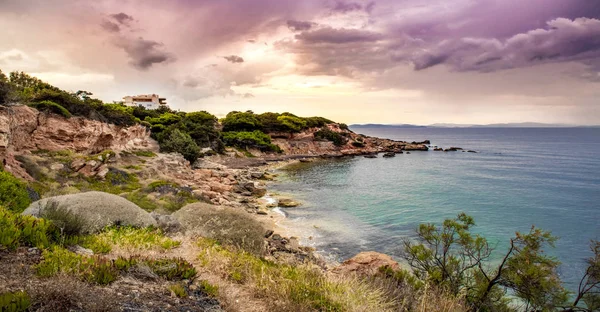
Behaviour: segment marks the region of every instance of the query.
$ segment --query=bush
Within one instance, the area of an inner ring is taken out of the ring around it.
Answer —
[[[341,146],[345,144],[346,144],[347,140],[344,136],[337,132],[327,129],[322,129],[314,133],[314,138],[317,140],[325,140],[333,142],[335,146]]]
[[[170,285],[169,284],[168,288],[171,292],[173,294],[177,297],[180,298],[186,298],[187,296],[187,292],[184,286],[178,283]]]
[[[49,200],[46,207],[42,210],[43,212],[41,217],[47,220],[50,220],[60,230],[62,235],[69,236],[74,236],[82,234],[84,229],[84,225],[85,221],[79,216],[72,212],[68,209],[63,207],[59,207],[59,203],[55,201]]]
[[[25,210],[29,206],[31,202],[28,193],[26,184],[22,182],[9,173],[4,171],[0,171],[0,205],[6,207],[11,210],[19,213]]]
[[[285,129],[286,132],[299,132],[306,127],[307,124],[306,121],[301,118],[295,116],[283,115],[277,118],[277,119]]]
[[[31,305],[31,300],[29,296],[26,292],[22,291],[15,292],[9,292],[0,294],[0,311],[5,312],[16,312],[27,311]]]
[[[70,242],[79,244],[84,247],[92,249],[95,253],[107,253],[111,251],[114,245],[132,251],[154,250],[162,252],[178,247],[182,243],[165,236],[161,230],[150,228],[118,227],[113,226],[107,228],[98,234],[80,237]]]
[[[259,120],[254,113],[250,111],[246,112],[240,112],[234,111],[227,114],[225,118],[221,122],[223,126],[223,131],[227,132],[232,131],[252,131],[261,129],[262,125]]]
[[[200,153],[200,149],[194,140],[190,136],[190,135],[179,130],[175,129],[161,142],[160,147],[162,152],[177,152],[183,155],[184,158],[191,162],[193,162],[199,157]]]
[[[271,138],[266,134],[258,130],[251,132],[223,132],[223,139],[226,145],[242,148],[256,148],[262,151],[270,151],[279,152],[281,149],[277,146],[271,143]]]
[[[30,106],[37,109],[38,111],[51,112],[62,116],[66,118],[70,118],[72,115],[69,111],[62,106],[54,102],[46,100],[47,101],[36,102],[38,103],[33,103],[28,106]]]
[[[51,222],[43,219],[39,219],[31,216],[25,216],[17,214],[0,207],[0,245],[11,250],[13,250],[21,246],[44,248],[47,247],[59,237],[58,232]]]

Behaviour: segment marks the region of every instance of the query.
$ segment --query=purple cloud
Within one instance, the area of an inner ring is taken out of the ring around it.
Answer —
[[[293,31],[305,31],[311,29],[314,25],[314,23],[310,22],[303,21],[289,20],[288,19],[287,24],[288,28]]]
[[[374,32],[356,29],[338,29],[328,27],[322,28],[312,31],[305,32],[295,35],[295,38],[306,43],[325,43],[340,44],[356,42],[375,42],[383,39],[383,35]]]
[[[150,40],[146,40],[140,37],[135,39],[121,37],[116,43],[116,45],[125,51],[130,59],[130,63],[136,68],[142,70],[146,70],[150,68],[155,64],[165,63],[174,61],[174,57],[170,54],[162,50],[161,48],[163,44]]]
[[[122,25],[130,25],[128,24],[135,20],[134,19],[133,17],[125,13],[121,12],[122,13],[112,14],[110,15],[115,21]]]
[[[445,64],[458,71],[491,71],[519,67],[524,67],[547,62],[558,62],[595,60],[600,58],[600,19],[578,18],[573,20],[564,18],[558,18],[547,22],[547,27],[532,30],[517,34],[503,41],[492,38],[464,38],[443,41],[429,51],[418,53],[413,57],[412,61],[416,70],[422,70],[440,64]]]

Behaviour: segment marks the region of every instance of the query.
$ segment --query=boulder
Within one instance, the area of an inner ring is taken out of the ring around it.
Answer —
[[[153,219],[151,215],[133,203],[119,196],[101,192],[88,192],[84,193],[58,196],[42,199],[31,204],[23,213],[25,215],[32,215],[38,217],[42,217],[46,209],[54,205],[61,209],[65,209],[71,212],[80,218],[83,224],[82,231],[88,233],[93,233],[102,230],[104,227],[116,224],[123,225],[128,225],[140,227],[157,226],[157,222]]]
[[[345,261],[339,266],[333,269],[333,272],[342,274],[353,273],[364,275],[372,275],[377,273],[380,267],[384,266],[388,266],[393,269],[398,269],[399,264],[389,256],[384,254],[372,251],[362,252],[351,258]]]
[[[384,153],[383,156],[385,158],[395,157],[395,153],[393,152],[386,152],[388,153]]]
[[[246,190],[250,192],[253,196],[260,197],[262,197],[267,194],[265,193],[267,192],[266,188],[260,187],[255,184],[257,183],[252,182],[248,182],[243,185],[243,186]]]
[[[373,154],[369,154],[371,155],[366,155],[363,157],[368,158],[377,158],[377,155]]]
[[[248,214],[240,210],[200,202],[189,204],[171,215],[180,222],[184,230],[190,235],[198,235],[204,237],[216,239],[223,244],[236,246],[254,254],[261,255],[265,252],[265,245],[264,238],[266,230],[259,221],[256,220]]]
[[[296,207],[300,205],[300,203],[293,200],[292,199],[282,198],[283,199],[279,199],[278,204],[279,207],[289,208],[290,207]]]

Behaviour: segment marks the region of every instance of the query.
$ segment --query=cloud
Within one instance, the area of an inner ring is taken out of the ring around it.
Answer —
[[[108,32],[116,33],[120,32],[121,29],[120,29],[119,25],[111,21],[107,20],[103,20],[101,23],[101,27]]]
[[[340,44],[356,42],[374,42],[383,39],[383,35],[374,32],[356,29],[336,29],[329,27],[325,27],[317,30],[305,32],[295,35],[295,38],[306,43],[325,43]]]
[[[123,25],[128,25],[135,20],[134,19],[132,16],[131,16],[125,13],[121,12],[122,13],[112,14],[109,16],[111,17],[120,24]]]
[[[146,70],[152,67],[154,64],[167,63],[175,60],[175,58],[169,53],[162,50],[163,44],[150,40],[146,40],[141,37],[134,39],[120,37],[116,43],[116,45],[125,51],[130,59],[130,63],[136,68],[142,70]]]
[[[458,71],[482,71],[486,72],[519,67],[525,67],[548,62],[583,61],[597,60],[600,58],[600,20],[587,18],[568,19],[564,18],[558,18],[547,22],[546,28],[540,28],[517,34],[503,41],[493,38],[464,38],[443,41],[430,50],[417,53],[413,56],[412,61],[416,70],[422,70],[441,64],[445,64]]]
[[[245,60],[241,57],[236,55],[231,55],[229,56],[224,56],[223,58],[227,60],[228,62],[235,63],[243,63],[244,61]]]
[[[332,7],[332,11],[336,12],[345,13],[353,11],[361,10],[364,8],[361,4],[354,2],[336,1],[334,6]]]
[[[288,28],[293,31],[305,31],[310,29],[316,24],[311,22],[306,21],[288,20],[287,23]]]

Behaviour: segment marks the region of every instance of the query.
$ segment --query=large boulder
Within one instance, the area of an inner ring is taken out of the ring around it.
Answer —
[[[212,238],[224,244],[233,245],[256,255],[262,255],[265,250],[265,243],[264,236],[267,231],[260,222],[251,217],[248,213],[231,208],[203,203],[190,203],[171,215],[179,221],[187,233],[193,235],[198,235],[203,237]]]
[[[49,209],[64,209],[69,211],[80,219],[82,223],[82,231],[89,233],[97,232],[108,226],[116,224],[140,227],[157,226],[155,219],[147,212],[133,203],[119,196],[101,192],[87,192],[83,193],[58,196],[42,199],[31,204],[23,213],[25,215],[32,215],[38,217],[43,217],[45,212]]]
[[[333,269],[333,272],[342,274],[355,273],[362,275],[372,275],[377,273],[380,267],[387,266],[393,269],[398,269],[399,264],[389,256],[384,254],[372,251],[362,252],[351,258],[345,261],[339,266]]]

